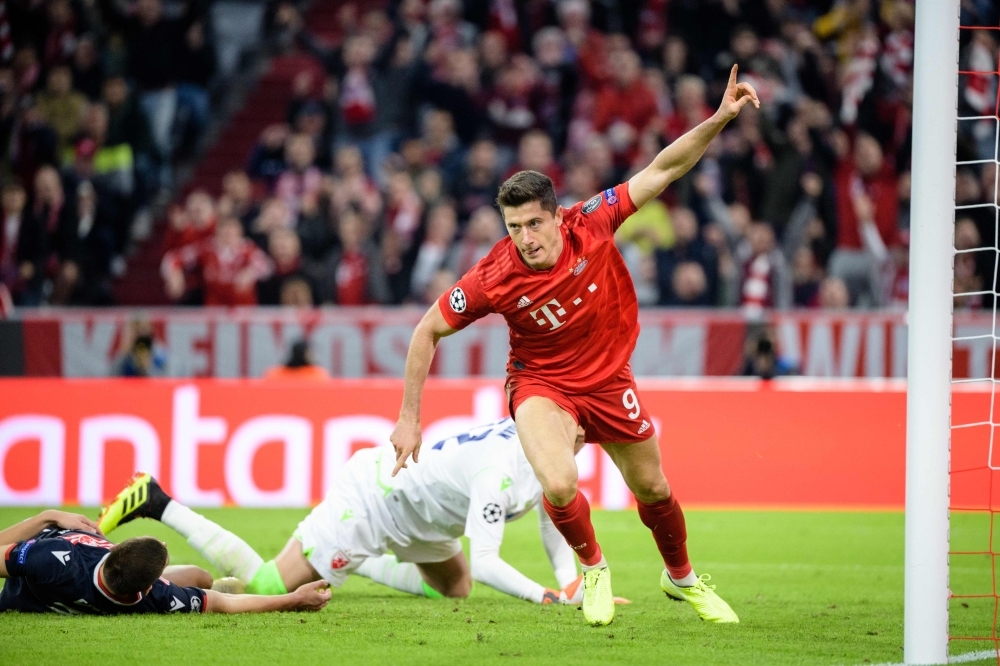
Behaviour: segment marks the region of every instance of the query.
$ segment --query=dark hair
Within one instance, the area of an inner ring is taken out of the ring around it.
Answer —
[[[309,346],[307,342],[303,340],[298,340],[291,346],[288,359],[285,365],[289,368],[305,367],[310,365],[309,356]]]
[[[130,538],[112,548],[103,566],[103,577],[111,592],[123,596],[131,596],[149,589],[162,574],[168,562],[168,551],[163,543],[152,537],[145,536]]]
[[[536,171],[519,171],[509,178],[501,185],[497,198],[497,204],[502,212],[505,207],[517,207],[537,200],[544,211],[555,214],[558,204],[553,183],[549,177]]]
[[[133,351],[146,350],[150,350],[153,348],[154,342],[153,336],[148,334],[144,334],[137,336],[133,344]]]

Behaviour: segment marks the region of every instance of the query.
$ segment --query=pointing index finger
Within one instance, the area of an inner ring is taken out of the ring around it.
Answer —
[[[734,86],[736,82],[738,70],[738,65],[734,64],[731,70],[728,85],[730,88]]]

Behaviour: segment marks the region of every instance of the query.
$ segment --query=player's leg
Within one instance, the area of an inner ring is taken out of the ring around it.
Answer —
[[[139,517],[157,520],[178,532],[196,550],[225,576],[237,578],[248,586],[265,563],[255,550],[239,537],[198,513],[172,499],[149,474],[139,473],[130,482],[102,512],[98,522],[102,531],[107,535],[120,525]]]
[[[602,446],[622,473],[627,485],[636,497],[640,519],[651,531],[666,567],[661,576],[661,587],[672,599],[689,601],[703,619],[714,622],[739,622],[738,617],[726,603],[714,591],[714,586],[705,586],[708,576],[697,577],[690,563],[686,546],[687,532],[683,511],[671,492],[667,481],[662,471],[658,441],[655,435],[645,441],[625,444],[603,444]]]
[[[650,529],[671,578],[679,585],[693,585],[696,579],[689,561],[686,545],[686,524],[682,509],[673,496],[662,470],[659,445],[655,435],[645,441],[625,444],[603,444],[602,447],[620,470],[627,485],[636,498],[640,520]]]
[[[533,395],[518,403],[516,395],[512,401],[519,438],[525,454],[543,488],[543,506],[555,526],[578,555],[584,572],[584,616],[588,623],[597,626],[608,625],[613,619],[615,610],[608,566],[599,547],[591,520],[589,502],[577,488],[578,472],[574,455],[579,419],[547,396]]]
[[[381,584],[412,594],[431,598],[454,597],[463,598],[469,595],[472,585],[471,572],[458,539],[428,542],[412,538],[406,545],[395,543],[388,544],[394,554],[368,558],[354,572]]]

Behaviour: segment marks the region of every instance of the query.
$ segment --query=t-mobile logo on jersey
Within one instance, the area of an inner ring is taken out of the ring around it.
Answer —
[[[554,330],[565,324],[565,321],[560,321],[559,317],[566,316],[566,311],[556,299],[552,299],[537,309],[530,312],[531,317],[541,326],[550,325],[550,330]],[[554,312],[550,306],[555,308]]]

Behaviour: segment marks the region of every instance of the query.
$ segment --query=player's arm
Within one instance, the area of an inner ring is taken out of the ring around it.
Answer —
[[[657,155],[649,166],[633,176],[629,181],[629,194],[636,208],[641,208],[644,204],[664,191],[668,185],[688,172],[700,159],[710,143],[729,122],[738,115],[743,106],[751,102],[759,109],[759,101],[753,88],[747,83],[737,83],[737,66],[733,65],[727,88],[720,106],[714,115],[676,140]]]
[[[572,549],[554,525],[544,509],[538,507],[539,527],[544,548],[551,564],[557,581],[561,588],[566,588],[574,582],[578,576],[576,561],[576,557]]]
[[[206,607],[205,612],[229,614],[246,613],[258,613],[280,611],[317,611],[323,609],[333,594],[325,581],[315,581],[301,586],[293,592],[284,595],[268,596],[247,594],[233,595],[210,590],[206,591]]]
[[[428,310],[415,329],[409,347],[405,367],[403,399],[399,419],[390,439],[396,451],[397,462],[393,472],[393,476],[406,466],[407,459],[412,455],[414,463],[418,461],[421,438],[420,418],[422,393],[439,340],[456,332],[444,318],[439,303],[435,302]]]
[[[64,529],[76,530],[88,532],[95,534],[101,534],[97,524],[86,516],[55,510],[46,510],[33,517],[0,531],[0,543],[10,544],[28,539],[34,536],[44,529],[55,526]],[[2,552],[6,552],[5,548]]]
[[[508,503],[506,494],[502,489],[504,475],[496,470],[488,469],[475,477],[470,497],[470,503],[465,535],[469,538],[469,553],[472,579],[511,596],[541,604],[559,602],[561,591],[549,589],[527,577],[500,557],[500,552],[505,526],[505,507]]]

